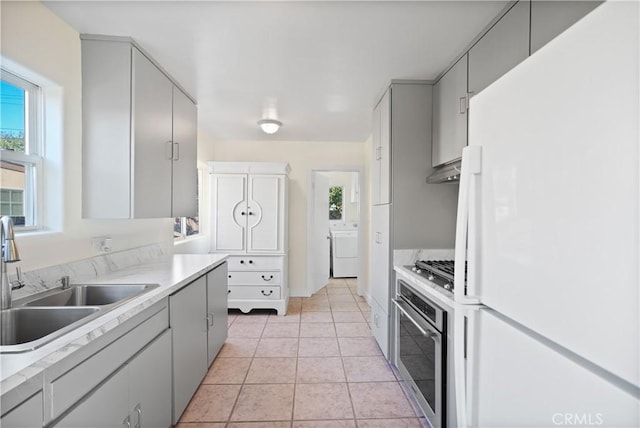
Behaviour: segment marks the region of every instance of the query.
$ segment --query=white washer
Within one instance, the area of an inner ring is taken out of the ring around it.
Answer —
[[[333,277],[357,277],[358,267],[358,230],[331,230],[332,256],[332,265]]]

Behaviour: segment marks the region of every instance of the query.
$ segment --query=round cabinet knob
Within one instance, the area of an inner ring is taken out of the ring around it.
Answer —
[[[250,216],[254,215],[254,213],[250,211],[248,213],[249,217]]]
[[[240,260],[240,264],[244,264],[245,263],[244,260]]]
[[[253,264],[253,260],[249,260],[249,264]]]
[[[246,215],[246,212],[242,211],[244,212],[241,212],[241,215],[244,216]]]
[[[228,290],[228,294],[232,293],[231,292],[231,290]]]
[[[230,275],[228,275],[228,278],[232,278],[232,276]]]
[[[447,283],[444,286],[444,288],[447,290],[451,290],[453,288],[452,285],[453,284]]]

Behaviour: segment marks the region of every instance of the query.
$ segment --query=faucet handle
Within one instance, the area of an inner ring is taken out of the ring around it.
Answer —
[[[66,276],[61,277],[59,281],[61,282],[62,288],[62,289],[66,289],[70,287],[70,279],[69,275],[64,275]]]
[[[24,287],[25,285],[22,274],[21,267],[17,266],[16,269],[16,275],[17,279],[10,282],[11,290],[19,289]]]

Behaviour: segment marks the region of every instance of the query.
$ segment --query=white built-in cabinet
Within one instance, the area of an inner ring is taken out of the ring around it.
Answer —
[[[387,90],[374,110],[372,140],[373,138],[372,172],[371,174],[372,186],[372,205],[387,204],[391,202],[390,197],[390,187],[391,157],[390,146],[391,142],[390,127],[390,103],[391,91]]]
[[[229,253],[228,290],[228,306],[247,312],[253,309],[276,309],[279,314],[285,314],[288,300],[287,265],[287,256],[288,174],[290,170],[288,163],[238,162],[213,162],[209,163],[211,200],[211,253]]]
[[[477,94],[519,63],[529,56],[529,38],[530,2],[521,0],[512,7],[468,52],[468,90],[470,94]]]
[[[197,110],[194,101],[130,39],[124,38],[82,35],[83,126],[83,218],[151,218],[193,216],[197,215]]]
[[[215,358],[227,337],[227,264],[224,263],[170,296],[170,323],[172,332],[173,390],[173,424],[177,423],[207,372],[208,368]]]
[[[467,144],[467,110],[468,100],[467,81],[468,61],[466,54],[433,86],[433,113],[431,166],[437,166],[446,164],[461,158],[462,150]]]
[[[590,12],[602,3],[601,1],[549,1],[535,0],[531,2],[531,54],[532,54]]]

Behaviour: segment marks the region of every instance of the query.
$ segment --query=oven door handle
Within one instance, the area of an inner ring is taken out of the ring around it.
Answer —
[[[403,304],[404,303],[396,299],[390,299],[402,313],[407,317],[424,336],[431,337],[433,336],[433,333],[428,332],[420,325],[413,319],[406,309],[402,306]]]

